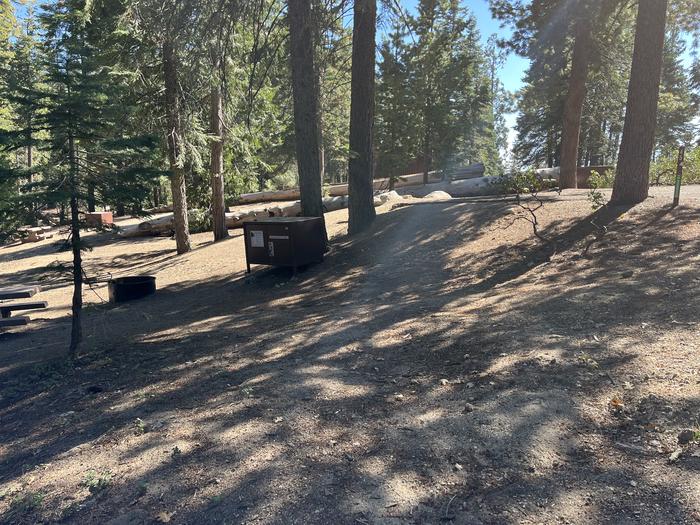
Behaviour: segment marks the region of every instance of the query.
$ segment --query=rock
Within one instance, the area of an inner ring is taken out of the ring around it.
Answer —
[[[475,410],[475,406],[470,403],[467,403],[464,408],[463,413],[469,413],[474,411]]]
[[[439,381],[442,386],[445,386],[449,384],[449,380],[442,378],[444,379],[440,379],[440,381]]]
[[[634,274],[635,273],[631,270],[630,270],[623,272],[621,275],[622,278],[629,278],[633,276]]]
[[[388,192],[382,193],[377,196],[378,201],[382,204],[385,204],[389,202],[393,202],[403,200],[403,198],[395,191],[393,190]]]
[[[424,199],[441,200],[448,200],[452,198],[447,192],[439,190],[431,192],[424,197]]]
[[[684,429],[679,433],[677,438],[680,445],[684,445],[694,441],[696,437],[696,432],[691,429]]]
[[[404,399],[404,398],[403,394],[396,394],[395,396],[395,400],[398,401],[403,401]]]

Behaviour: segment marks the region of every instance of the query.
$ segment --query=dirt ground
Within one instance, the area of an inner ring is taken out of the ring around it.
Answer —
[[[162,523],[339,524],[633,524],[700,523],[700,446],[694,440],[700,427],[700,187],[685,187],[681,207],[670,209],[671,188],[657,188],[643,205],[592,212],[584,191],[550,195],[538,217],[549,244],[538,241],[511,201],[453,201],[383,209],[370,233],[354,239],[345,238],[346,211],[327,215],[334,246],[325,262],[293,277],[290,271],[259,268],[246,277],[240,230],[228,241],[211,245],[208,235],[194,235],[195,251],[177,258],[172,239],[117,240],[110,234],[92,234],[93,251],[86,255],[88,277],[148,273],[158,277],[159,291],[154,297],[118,306],[103,304],[104,285],[86,291],[84,356],[76,367],[66,360],[70,290],[64,270],[70,255],[56,252],[51,242],[0,249],[0,284],[40,282],[51,309],[32,313],[30,327],[0,335],[0,523],[120,524]]]

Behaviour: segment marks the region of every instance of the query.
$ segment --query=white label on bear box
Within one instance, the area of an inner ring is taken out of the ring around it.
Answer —
[[[259,230],[250,230],[250,246],[254,248],[264,248],[264,240],[263,231]]]

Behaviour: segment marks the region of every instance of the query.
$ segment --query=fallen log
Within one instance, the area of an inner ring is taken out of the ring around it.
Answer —
[[[301,215],[301,201],[294,201],[274,206],[257,208],[226,213],[226,226],[230,229],[241,228],[244,222],[271,217],[295,217]],[[174,230],[174,224],[172,214],[161,217],[144,221],[138,224],[120,228],[119,235],[126,238],[135,237],[172,235]],[[324,212],[330,212],[340,210],[348,207],[348,196],[342,196],[323,198]],[[395,191],[383,193],[374,197],[374,207],[404,199]]]
[[[121,227],[118,232],[121,237],[129,238],[130,237],[155,236],[170,236],[174,231],[174,221],[172,215],[167,215],[162,217],[150,219],[134,225]]]
[[[281,201],[288,201],[300,199],[300,193],[298,188],[293,188],[293,189],[269,191],[258,192],[242,194],[238,197],[238,203],[243,204],[252,204],[260,202]]]
[[[249,193],[240,195],[237,201],[241,204],[250,204],[262,202],[293,200],[298,200],[300,197],[299,190],[295,187],[294,189]],[[424,175],[423,173],[412,174],[399,176],[394,183],[394,188],[398,188],[423,185]],[[330,197],[340,197],[348,195],[348,184],[335,184],[326,187],[327,192]],[[373,185],[374,191],[387,191],[391,186],[389,178],[382,178],[373,180]],[[442,175],[437,172],[429,172],[429,180],[434,182],[442,179]]]
[[[442,182],[435,184],[429,184],[419,188],[402,188],[400,193],[411,195],[415,197],[424,197],[431,193],[438,191],[444,192],[448,194],[452,197],[464,197],[490,195],[501,193],[500,177],[490,176],[476,178]]]

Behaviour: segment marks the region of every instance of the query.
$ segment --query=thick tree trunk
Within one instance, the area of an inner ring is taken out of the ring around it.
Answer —
[[[660,81],[663,57],[664,37],[667,12],[667,0],[639,0],[633,58],[629,86],[624,126],[611,202],[629,204],[639,203],[648,197],[650,163],[654,145],[654,137],[657,115]]]
[[[211,147],[211,164],[210,168],[212,195],[212,213],[214,240],[217,241],[222,240],[228,237],[228,230],[226,226],[223,170],[224,166],[224,146],[223,141],[224,137],[223,120],[223,99],[221,86],[217,86],[212,89],[211,96],[211,108],[210,121],[212,138]]]
[[[163,45],[163,69],[164,73],[168,155],[169,161],[171,185],[173,200],[175,235],[178,254],[189,252],[191,248],[189,232],[185,178],[184,170],[180,162],[182,129],[181,128],[180,101],[179,85],[177,75],[177,66],[175,50],[171,41],[166,39]]]
[[[588,73],[592,43],[592,34],[591,13],[586,13],[576,19],[575,40],[572,56],[571,70],[568,87],[568,92],[564,108],[561,149],[561,175],[560,180],[561,188],[577,188],[576,168],[578,164],[581,121],[586,92],[586,81]]]
[[[311,24],[310,0],[288,0],[288,14],[290,35],[292,83],[294,110],[296,151],[303,216],[323,217],[322,194],[322,168],[320,115],[318,85],[315,79],[315,72],[313,48],[313,34]]]
[[[73,258],[73,279],[72,318],[71,337],[69,349],[71,358],[75,360],[82,338],[81,314],[82,312],[82,262],[78,199],[77,166],[74,138],[70,137],[69,142],[70,173],[71,191],[70,201],[71,217],[71,246]]]
[[[373,203],[373,139],[374,117],[375,69],[376,0],[354,0],[354,17],[352,59],[350,135],[349,140],[350,152],[348,175],[349,207],[349,233],[354,234],[362,231],[370,226],[376,215]]]

